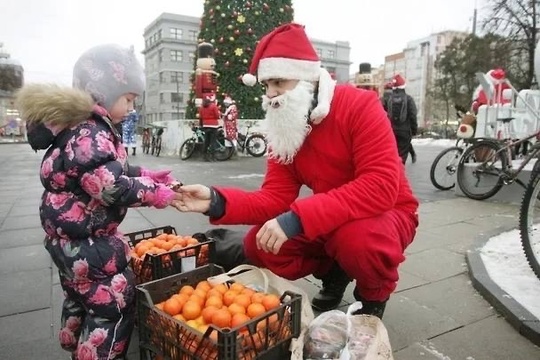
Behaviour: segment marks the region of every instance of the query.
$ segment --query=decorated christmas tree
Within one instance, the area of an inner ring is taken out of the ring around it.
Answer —
[[[220,104],[226,95],[231,96],[236,102],[239,112],[239,118],[248,119],[260,119],[264,117],[261,106],[262,86],[258,85],[253,87],[245,86],[241,79],[242,75],[248,72],[249,65],[258,41],[263,35],[279,25],[293,21],[292,0],[249,0],[205,0],[198,41],[202,43],[210,43],[213,47],[213,57],[215,61],[215,71],[219,74],[215,79],[218,85],[216,91],[216,97]],[[195,75],[192,75],[192,88],[188,105],[186,117],[193,119],[197,117],[197,108],[195,102]],[[193,67],[196,69],[197,56]]]

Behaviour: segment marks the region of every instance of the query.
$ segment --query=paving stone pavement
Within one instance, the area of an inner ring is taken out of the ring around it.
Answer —
[[[420,208],[420,224],[416,239],[407,250],[407,259],[400,268],[401,279],[397,290],[390,300],[384,318],[396,360],[457,360],[512,359],[521,360],[540,359],[540,349],[519,333],[473,288],[466,261],[468,251],[482,246],[477,237],[500,229],[517,225],[517,206],[510,204],[473,201],[455,196],[452,192],[436,192],[429,183],[428,170],[432,159],[440,149],[433,147],[417,147],[419,160],[415,165],[407,164],[407,170],[416,194],[422,201]],[[42,244],[43,234],[38,219],[38,205],[42,190],[37,171],[43,153],[34,154],[26,144],[0,145],[0,359],[68,359],[68,355],[60,349],[57,341],[62,295],[56,271]],[[264,170],[264,160],[242,157],[224,163],[182,162],[178,159],[139,155],[130,160],[135,164],[143,164],[151,168],[170,168],[174,175],[186,183],[222,184],[254,189],[259,186]],[[180,214],[172,209],[130,209],[121,229],[126,232],[167,225],[175,226],[180,233],[188,234],[210,228],[205,217],[195,214]],[[319,290],[318,282],[309,277],[295,281],[311,295]],[[353,300],[351,284],[340,309],[345,309]],[[135,335],[130,350],[130,359],[138,359],[137,340]]]

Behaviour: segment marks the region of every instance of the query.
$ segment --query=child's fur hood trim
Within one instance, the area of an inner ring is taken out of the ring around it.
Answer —
[[[21,118],[29,124],[35,124],[42,123],[55,126],[68,127],[72,126],[84,121],[90,117],[95,102],[89,94],[79,89],[51,84],[29,84],[20,89],[16,94],[15,103],[19,111]]]

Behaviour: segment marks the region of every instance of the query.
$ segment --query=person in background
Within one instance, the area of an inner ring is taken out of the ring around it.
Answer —
[[[416,135],[418,126],[417,121],[417,110],[416,105],[412,97],[405,92],[406,83],[404,78],[400,75],[396,74],[391,81],[392,85],[392,93],[387,95],[387,98],[383,100],[383,106],[387,113],[390,120],[397,144],[399,154],[404,165],[411,150],[412,144],[411,145],[412,136]],[[416,153],[412,149],[413,157],[413,163],[416,162]]]
[[[473,101],[471,107],[472,112],[476,115],[480,106],[484,105],[503,104],[511,102],[511,99],[507,99],[503,98],[503,91],[510,88],[509,83],[505,82],[506,76],[505,70],[498,68],[488,71],[486,75],[488,79],[493,85],[494,90],[494,94],[492,98],[488,99],[487,95],[481,85],[476,88],[473,95]]]
[[[144,92],[144,72],[133,51],[117,45],[106,44],[94,47],[83,53],[75,64],[73,72],[73,88],[54,85],[27,84],[18,92],[16,100],[21,116],[27,122],[29,143],[33,150],[46,150],[39,171],[44,189],[39,210],[42,226],[46,234],[44,245],[58,269],[60,281],[65,297],[62,310],[59,338],[62,348],[70,352],[72,359],[125,359],[134,325],[135,315],[135,279],[129,267],[129,246],[118,228],[130,207],[148,206],[162,209],[171,204],[175,193],[168,187],[175,181],[167,171],[154,171],[129,165],[127,155],[116,127],[133,108],[134,99]]]
[[[264,36],[257,45],[250,67],[250,73],[243,76],[244,84],[254,86],[258,80],[267,89],[262,101],[266,116],[269,153],[264,180],[260,189],[252,191],[220,186],[188,185],[180,188],[173,204],[182,212],[198,212],[208,215],[212,224],[247,224],[253,226],[244,239],[244,253],[252,264],[266,268],[291,281],[310,275],[322,280],[322,290],[312,298],[312,306],[321,312],[338,307],[351,280],[356,280],[353,296],[364,304],[356,314],[370,314],[382,317],[388,300],[399,280],[398,267],[405,259],[404,251],[414,238],[418,224],[418,201],[413,195],[398,153],[394,135],[377,93],[373,91],[358,89],[348,84],[336,84],[324,68],[302,25],[292,23],[280,26]],[[299,190],[304,185],[312,189],[313,195],[299,198]]]
[[[129,113],[124,119],[121,124],[122,126],[122,138],[125,149],[127,154],[129,148],[132,147],[132,155],[135,156],[136,154],[137,141],[136,140],[136,125],[138,121],[139,117],[136,111],[133,108]]]
[[[218,126],[219,128],[220,112],[218,106],[217,106],[214,98],[209,96],[203,99],[202,106],[198,108],[199,119],[200,125],[203,130],[205,134],[204,151],[204,157],[205,161],[211,161],[213,158],[212,154],[214,145],[216,141]]]
[[[238,126],[237,120],[238,116],[238,110],[235,102],[230,96],[226,96],[224,100],[224,104],[226,109],[223,115],[224,126],[225,130],[225,135],[227,139],[231,140],[236,148],[237,144]]]

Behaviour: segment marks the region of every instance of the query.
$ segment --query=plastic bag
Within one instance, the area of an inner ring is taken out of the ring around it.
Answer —
[[[312,321],[305,332],[302,358],[315,360],[324,359],[355,360],[394,360],[386,328],[378,317],[369,315],[351,315],[362,307],[362,302],[355,302],[349,306],[347,313],[338,310],[334,310],[323,313]]]
[[[311,322],[304,336],[303,359],[317,360],[320,359],[339,359],[344,348],[346,347],[348,339],[348,319],[346,314],[338,310],[332,310],[321,314]]]

